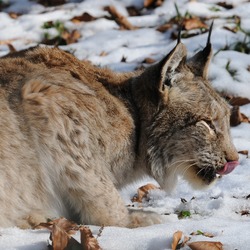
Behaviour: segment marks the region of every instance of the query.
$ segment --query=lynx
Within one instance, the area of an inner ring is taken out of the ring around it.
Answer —
[[[162,218],[152,213],[134,212],[128,211],[118,191],[121,187],[146,175],[153,177],[163,190],[170,190],[176,185],[179,174],[188,180],[193,187],[198,188],[206,187],[215,181],[219,175],[230,173],[238,163],[238,155],[231,138],[229,124],[230,109],[228,105],[213,89],[208,79],[208,67],[212,53],[210,34],[206,47],[188,60],[185,45],[178,39],[177,44],[170,53],[161,60],[148,68],[126,73],[116,73],[108,69],[103,69],[77,59],[72,55],[57,48],[40,47],[0,59],[0,152],[1,156],[0,171],[0,227],[16,226],[28,228],[48,219],[63,216],[86,224],[129,227],[143,226],[161,222]]]

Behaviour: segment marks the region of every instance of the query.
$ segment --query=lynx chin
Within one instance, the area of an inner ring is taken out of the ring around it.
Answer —
[[[232,143],[229,125],[230,107],[213,89],[207,78],[208,67],[212,52],[210,40],[211,29],[206,47],[188,60],[186,48],[179,40],[172,51],[159,62],[143,70],[127,73],[117,73],[107,69],[101,69],[79,60],[72,55],[57,48],[36,48],[10,55],[0,59],[0,150],[1,157],[0,170],[0,227],[18,226],[22,228],[31,227],[50,218],[62,216],[86,224],[132,227],[161,223],[162,217],[154,213],[136,212],[128,211],[118,191],[121,187],[146,175],[153,177],[163,190],[170,190],[176,185],[179,174],[188,180],[192,186],[199,189],[207,186],[216,180],[217,176],[230,173],[238,164],[238,155]]]

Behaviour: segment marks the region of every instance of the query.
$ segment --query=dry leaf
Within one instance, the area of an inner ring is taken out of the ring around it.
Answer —
[[[144,0],[144,7],[147,8],[157,6],[155,7],[160,6],[161,6],[163,2],[163,0]]]
[[[142,63],[151,64],[156,62],[157,61],[151,58],[148,57],[144,59]]]
[[[141,15],[139,10],[134,6],[130,6],[126,7],[126,8],[130,16],[140,16]]]
[[[193,232],[189,235],[202,235],[206,237],[212,238],[215,237],[213,234],[207,232],[203,232],[199,230],[195,232]]]
[[[242,150],[237,152],[240,154],[242,154],[248,156],[249,152],[248,150]]]
[[[231,126],[235,126],[239,125],[242,122],[250,123],[250,119],[244,114],[240,112],[240,107],[238,106],[233,106],[231,110],[230,123]]]
[[[234,6],[233,5],[226,2],[220,2],[216,3],[216,4],[226,9],[232,9]]]
[[[55,6],[65,4],[66,1],[64,0],[39,0],[38,2],[43,5],[48,6]]]
[[[84,22],[88,22],[96,20],[96,18],[89,14],[90,13],[84,12],[82,15],[73,17],[71,20],[71,21],[75,23]]]
[[[61,217],[61,218],[53,220],[47,223],[41,223],[37,226],[34,228],[39,229],[43,229],[45,228],[51,231],[53,230],[53,226],[56,225],[64,231],[69,235],[72,235],[76,233],[79,229],[79,227],[75,222],[67,220],[66,218]]]
[[[181,231],[176,231],[173,235],[173,239],[171,247],[172,247],[172,250],[176,250],[178,245],[181,240],[183,236],[183,232]]]
[[[194,242],[188,243],[188,246],[193,250],[222,250],[223,248],[223,244],[220,242],[200,241],[196,241],[198,242]]]
[[[183,27],[185,30],[198,29],[203,28],[207,29],[209,27],[197,17],[193,17],[193,18],[184,19],[183,22]]]
[[[69,44],[76,43],[81,36],[80,32],[77,30],[73,30],[70,34],[68,31],[64,31],[62,35],[62,37],[66,42],[66,44]]]
[[[69,238],[69,236],[65,231],[55,224],[54,224],[52,228],[51,237],[53,250],[61,250],[66,248],[68,244],[70,236]]]
[[[99,246],[98,242],[94,236],[93,236],[91,231],[88,227],[82,226],[80,227],[81,239],[81,244],[83,248],[83,250],[101,250],[100,246]]]
[[[142,203],[142,199],[146,197],[147,197],[148,193],[150,190],[159,189],[159,187],[158,187],[153,184],[150,183],[140,187],[137,191],[137,195],[136,195],[130,200],[133,202],[135,202]]]
[[[167,23],[165,24],[164,24],[158,27],[156,30],[163,33],[164,32],[170,29],[170,27],[171,29],[173,25],[171,23]]]
[[[9,53],[13,53],[17,51],[13,45],[9,43],[7,45],[10,51]]]
[[[14,19],[16,19],[22,14],[14,12],[10,12],[8,13],[11,18]]]
[[[102,51],[99,56],[104,57],[102,56],[107,56],[109,54],[107,52],[103,51]]]
[[[250,103],[250,99],[242,97],[230,97],[229,102],[230,105],[235,106],[241,106],[247,104],[249,104]]]
[[[239,106],[233,106],[231,110],[230,123],[230,125],[234,127],[235,126],[239,125],[241,122],[241,116]]]
[[[111,16],[114,21],[120,26],[120,28],[128,30],[133,30],[137,28],[131,24],[127,19],[127,18],[118,12],[115,7],[111,5],[111,6],[106,7],[105,10],[107,10]]]

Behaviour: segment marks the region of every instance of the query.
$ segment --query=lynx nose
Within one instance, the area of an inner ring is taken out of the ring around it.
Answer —
[[[225,175],[231,173],[239,164],[239,162],[237,161],[229,161],[227,162],[226,162],[223,168],[218,170],[217,173],[221,175]]]

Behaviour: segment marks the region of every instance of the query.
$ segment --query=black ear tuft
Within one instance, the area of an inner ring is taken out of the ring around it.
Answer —
[[[212,23],[209,30],[208,35],[207,43],[205,48],[197,53],[192,57],[189,59],[188,60],[187,64],[190,68],[193,73],[197,76],[200,76],[204,78],[205,79],[207,79],[208,75],[208,67],[211,59],[212,53],[212,46],[210,41],[212,32],[213,22]]]

